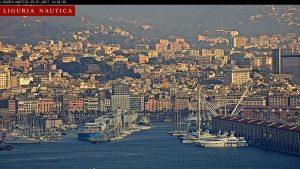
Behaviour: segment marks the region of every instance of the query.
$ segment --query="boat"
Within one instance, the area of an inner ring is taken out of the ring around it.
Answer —
[[[93,137],[89,139],[89,141],[95,144],[103,143],[106,142],[110,142],[111,140],[110,141],[109,135],[104,133],[103,135],[99,132],[100,133],[96,133]]]
[[[182,142],[182,143],[189,144],[193,144],[193,143],[197,144],[199,142],[203,140],[217,137],[218,136],[209,133],[209,131],[201,132],[200,130],[200,135],[198,134],[198,130],[196,133],[190,133],[182,137],[181,136]]]
[[[197,137],[191,134],[187,134],[180,138],[181,140],[182,138],[182,143],[185,144],[190,144],[194,143],[197,139]]]
[[[182,130],[182,124],[183,124],[185,123],[182,123],[181,114],[181,109],[178,115],[178,112],[176,112],[176,129],[172,131],[169,132],[170,135],[179,137],[183,137],[187,132]]]
[[[210,147],[214,148],[231,147],[243,147],[248,146],[248,145],[244,137],[235,137],[233,131],[230,136],[226,137],[219,137],[210,139],[202,140],[199,142],[201,147]]]
[[[67,129],[72,129],[70,130],[77,129],[77,125],[73,124],[69,125],[65,125],[66,130]]]
[[[179,138],[183,141],[181,142],[185,144],[190,144],[194,142],[196,139],[197,141],[197,132],[194,136],[194,133],[189,133],[189,128],[191,125],[192,117],[194,117],[193,113],[192,112],[191,116],[189,116],[187,120],[188,120],[188,124],[186,130],[186,134],[183,136]]]
[[[94,143],[92,144],[97,144],[102,143],[111,142],[111,139],[105,139],[95,140],[91,139],[90,142]]]
[[[134,125],[130,127],[129,126],[129,130],[133,132],[136,132],[142,130],[140,128]]]
[[[32,138],[25,136],[11,136],[6,138],[6,143],[13,144],[29,144],[40,143],[40,140],[38,139]]]
[[[44,143],[53,142],[57,141],[61,139],[62,139],[62,135],[59,131],[58,133],[46,133],[40,137],[40,141]]]
[[[15,148],[11,145],[9,144],[7,145],[0,145],[0,151],[9,151],[14,149]]]
[[[7,145],[5,141],[4,141],[6,137],[6,133],[2,133],[1,136],[2,134],[0,142],[0,151],[9,151],[14,149],[14,147],[12,145],[8,144]]]
[[[83,132],[79,132],[78,135],[78,140],[88,140],[93,137],[99,132],[96,131],[81,131]]]
[[[102,133],[102,126],[98,123],[86,123],[85,126],[85,130],[81,132],[78,132],[78,140],[85,140],[87,141],[92,138],[99,134],[101,135]]]
[[[165,119],[164,122],[171,122],[171,119]]]
[[[142,126],[136,126],[141,130],[147,130],[151,129],[151,126],[146,126],[140,125]]]
[[[183,137],[186,133],[185,131],[176,130],[174,131],[169,132],[171,135],[179,137]]]

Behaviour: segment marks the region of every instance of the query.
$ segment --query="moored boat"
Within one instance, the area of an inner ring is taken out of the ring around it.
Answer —
[[[245,138],[241,137],[235,137],[233,133],[230,134],[232,135],[225,137],[218,137],[209,139],[205,139],[198,142],[201,147],[221,148],[224,147],[243,147],[248,146],[247,142],[246,142]]]
[[[11,137],[7,137],[6,139],[6,143],[13,144],[27,144],[40,143],[40,140],[38,139],[28,137],[24,136],[13,136]]]
[[[86,123],[85,126],[85,130],[81,132],[78,132],[78,140],[87,140],[87,141],[93,137],[99,134],[102,135],[102,127],[100,123]]]

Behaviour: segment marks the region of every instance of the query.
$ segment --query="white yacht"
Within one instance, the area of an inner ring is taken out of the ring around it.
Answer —
[[[177,130],[169,132],[169,134],[173,135],[174,136],[181,137],[185,135],[187,133],[184,131]]]
[[[231,133],[231,135],[227,137],[219,137],[210,139],[206,139],[199,141],[200,146],[205,147],[212,147],[216,148],[227,147],[241,147],[248,146],[247,142],[246,142],[245,138],[241,137],[235,137],[233,133]]]
[[[195,135],[191,134],[191,135],[184,137],[182,137],[182,143],[189,144],[195,143],[196,144],[200,141],[207,139],[214,138],[217,136],[213,135],[206,131],[207,132],[200,132],[200,135],[196,134],[198,135]]]
[[[147,130],[151,129],[151,126],[145,126],[141,125],[137,125],[135,126],[141,130]]]

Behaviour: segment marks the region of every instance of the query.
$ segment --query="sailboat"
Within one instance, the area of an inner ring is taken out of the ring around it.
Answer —
[[[27,118],[29,117],[26,117],[26,120],[30,123],[24,126],[24,133],[17,130],[13,130],[7,137],[6,139],[6,143],[13,144],[27,144],[36,143],[40,143],[40,140],[33,137],[37,136],[35,135],[35,122],[33,117],[31,115],[29,120]],[[34,133],[32,133],[32,126],[34,129]]]
[[[2,125],[0,131],[1,136],[0,139],[0,151],[9,151],[13,149],[15,148],[11,145],[9,144],[6,144],[5,140],[6,138],[6,128],[4,128],[4,119],[3,117]]]
[[[190,117],[189,122],[186,130],[186,134],[184,136],[180,137],[182,139],[182,143],[186,144],[190,144],[194,142],[197,138],[194,134],[195,133],[189,133],[189,128],[191,124],[191,119]],[[193,112],[192,115],[193,117]]]
[[[181,114],[181,110],[180,108],[179,117],[179,121],[178,118],[178,112],[176,112],[176,130],[170,132],[168,133],[174,136],[181,137],[185,135],[185,131],[182,131],[182,123],[183,125],[182,120]]]
[[[202,120],[201,113],[201,108],[200,95],[200,91],[199,89],[198,98],[198,121],[198,130],[196,132],[188,133],[183,137],[182,138],[182,143],[187,144],[197,143],[198,142],[204,139],[211,138],[217,137],[216,136],[209,133],[209,131],[206,131],[202,132],[201,125]]]

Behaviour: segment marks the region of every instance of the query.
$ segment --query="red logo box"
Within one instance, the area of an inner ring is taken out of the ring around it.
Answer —
[[[75,16],[75,5],[70,6],[68,5],[40,5],[26,6],[22,5],[18,6],[14,5],[9,6],[3,5],[4,6],[0,6],[0,16]]]

